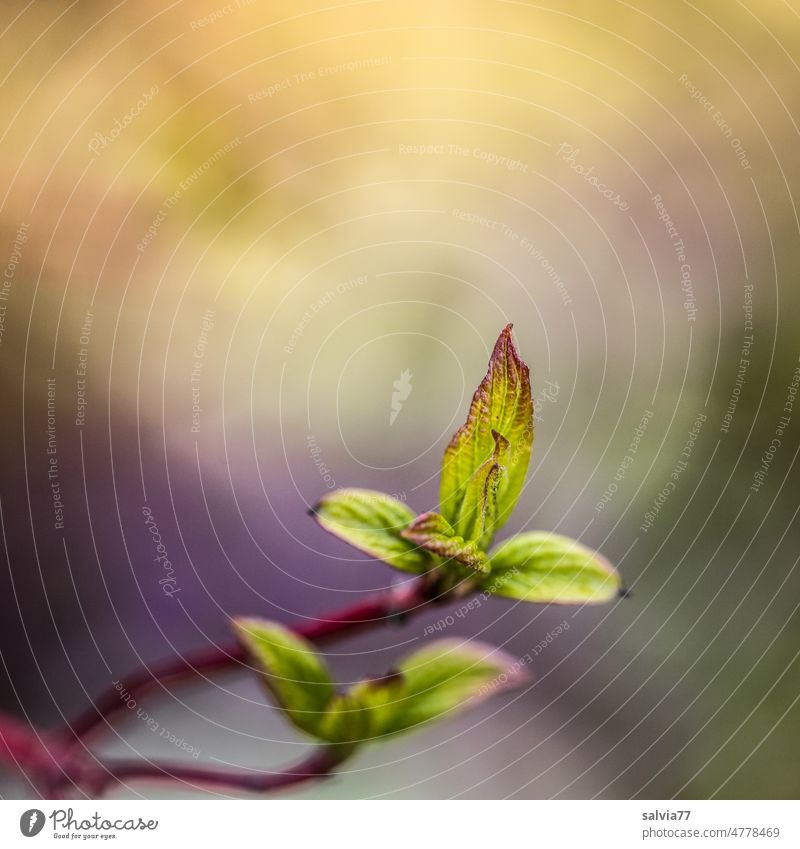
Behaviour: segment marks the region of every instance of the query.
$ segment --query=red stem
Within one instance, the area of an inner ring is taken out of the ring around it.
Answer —
[[[116,687],[103,694],[69,726],[43,739],[27,726],[0,714],[0,758],[23,769],[32,782],[51,791],[67,784],[85,784],[98,796],[113,782],[138,777],[185,780],[255,791],[278,789],[329,774],[349,753],[328,747],[317,749],[304,762],[280,772],[268,773],[218,771],[211,768],[151,764],[146,762],[104,764],[76,750],[75,745],[127,704],[167,680],[244,664],[245,654],[241,647],[235,644],[224,647],[215,646],[139,669],[126,678],[122,688],[126,694],[124,700]],[[294,632],[317,644],[381,624],[388,619],[405,617],[418,611],[428,603],[443,599],[429,580],[421,578],[406,586],[369,597],[332,614],[294,626]]]
[[[44,734],[38,734],[28,725],[19,722],[11,717],[0,714],[0,760],[39,773],[50,771],[64,755],[66,750],[64,745],[55,743]]]
[[[213,646],[176,658],[172,658],[135,671],[122,682],[127,695],[124,700],[117,689],[110,689],[64,730],[65,739],[82,739],[110,716],[122,709],[129,698],[137,699],[147,691],[169,679],[208,672],[243,664],[246,653],[237,643],[224,646]],[[402,588],[368,597],[348,607],[324,617],[307,621],[293,627],[294,632],[317,644],[381,624],[388,618],[406,616],[415,612],[433,599],[428,583],[419,580]]]
[[[96,795],[102,794],[109,785],[127,780],[142,778],[167,781],[176,780],[205,785],[223,787],[251,792],[264,792],[288,788],[311,780],[325,778],[351,754],[351,750],[338,750],[332,747],[321,747],[312,751],[304,760],[284,770],[273,772],[237,772],[185,765],[155,764],[136,761],[97,765],[95,776],[85,776]]]

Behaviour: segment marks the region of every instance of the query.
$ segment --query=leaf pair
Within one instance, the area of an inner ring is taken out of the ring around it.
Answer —
[[[242,644],[261,670],[263,682],[271,695],[296,727],[326,743],[351,747],[389,735],[403,732],[458,711],[491,693],[519,683],[522,677],[519,663],[513,665],[505,653],[478,643],[461,643],[449,640],[437,641],[403,659],[390,675],[358,682],[343,692],[337,692],[326,664],[309,643],[279,624],[258,619],[244,618],[234,620],[234,627]]]
[[[453,437],[444,454],[440,490],[440,510],[415,516],[408,506],[383,493],[357,489],[341,489],[326,496],[312,511],[320,526],[364,552],[400,570],[420,574],[434,572],[450,576],[451,582],[466,581],[466,586],[525,601],[561,603],[595,603],[608,601],[620,594],[620,576],[604,558],[565,536],[538,532],[521,534],[489,552],[495,533],[509,517],[520,496],[529,463],[533,439],[533,405],[529,371],[516,350],[509,325],[501,332],[491,356],[488,370],[473,397],[467,420]]]

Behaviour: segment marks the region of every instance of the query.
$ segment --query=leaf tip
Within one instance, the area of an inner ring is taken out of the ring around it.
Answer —
[[[248,655],[252,653],[254,647],[257,641],[257,633],[259,620],[254,617],[242,616],[237,616],[230,619],[230,626],[236,640],[242,648]]]
[[[258,618],[250,616],[236,616],[231,618],[230,623],[232,629],[239,639],[246,639],[253,636],[258,629],[259,625],[263,623]]]
[[[498,337],[493,353],[492,359],[504,359],[507,357],[513,360],[515,364],[527,370],[527,366],[522,359],[516,346],[513,333],[513,323],[509,323],[503,329]]]
[[[379,689],[385,687],[391,686],[402,683],[405,679],[402,671],[395,669],[391,669],[386,674],[378,676],[371,676],[366,681],[367,685],[371,688]]]
[[[534,680],[534,675],[525,661],[516,658],[507,652],[489,644],[477,641],[471,641],[470,646],[476,658],[479,658],[493,667],[495,673],[488,686],[480,689],[479,694],[484,696],[502,692],[519,687]]]

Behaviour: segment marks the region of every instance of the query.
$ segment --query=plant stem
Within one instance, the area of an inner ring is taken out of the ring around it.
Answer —
[[[112,783],[132,778],[177,779],[252,791],[279,789],[326,776],[350,754],[350,750],[331,747],[319,748],[303,761],[280,772],[230,772],[211,768],[141,762],[101,763],[88,750],[80,751],[77,744],[129,703],[165,681],[245,664],[245,653],[237,643],[221,647],[215,646],[137,670],[126,678],[120,687],[126,694],[124,698],[116,687],[104,693],[71,724],[48,735],[41,735],[28,726],[0,713],[0,759],[21,769],[45,799],[66,785],[86,786],[93,795],[99,795]],[[404,586],[371,596],[341,610],[294,626],[296,633],[318,644],[377,626],[393,619],[398,621],[418,612],[428,604],[445,600],[448,594],[439,592],[435,580],[424,576]]]
[[[24,724],[9,716],[0,713],[0,763],[6,763],[14,769],[21,770],[32,787],[45,795],[45,789],[59,783],[64,777],[62,762],[68,757],[68,748],[63,740],[53,738],[51,735],[39,733],[29,725]]]
[[[251,792],[266,792],[292,787],[302,783],[327,777],[353,753],[351,748],[321,747],[314,750],[302,761],[281,771],[271,772],[238,771],[218,770],[210,767],[162,764],[154,764],[138,761],[98,765],[94,783],[88,775],[88,782],[98,796],[102,794],[110,784],[132,779],[142,779],[171,781],[176,780]]]
[[[31,727],[5,715],[0,715],[0,761],[34,770],[46,770],[54,764],[63,751],[63,747],[55,746],[52,754],[47,746],[46,737],[37,735]]]
[[[123,698],[115,687],[104,693],[63,731],[65,739],[81,740],[111,716],[121,710],[129,699],[137,699],[157,685],[163,685],[164,681],[245,664],[245,652],[237,643],[224,646],[213,646],[176,658],[172,658],[135,671],[121,683],[127,697]],[[398,589],[374,595],[341,610],[319,618],[306,621],[293,627],[294,632],[318,644],[382,624],[389,618],[403,618],[416,612],[437,598],[428,581],[421,579]]]

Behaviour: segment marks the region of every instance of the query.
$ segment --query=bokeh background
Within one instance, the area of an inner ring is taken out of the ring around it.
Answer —
[[[618,563],[634,596],[602,609],[546,608],[492,599],[447,629],[452,637],[480,636],[521,657],[565,621],[571,625],[536,658],[533,683],[449,722],[362,753],[335,780],[295,792],[298,797],[539,798],[796,797],[800,791],[798,499],[798,341],[800,9],[797,2],[607,2],[222,0],[4,4],[0,15],[0,232],[0,324],[2,564],[0,571],[1,707],[45,729],[62,724],[131,668],[229,638],[227,616],[254,613],[288,622],[335,608],[399,579],[388,567],[360,556],[316,527],[305,509],[332,486],[357,485],[396,493],[420,511],[436,506],[439,455],[462,418],[498,330],[511,320],[539,402],[533,472],[506,533],[541,527],[576,536]],[[144,707],[185,746],[166,742],[131,712],[94,743],[103,755],[195,761],[259,769],[297,758],[309,745],[283,724],[244,670],[159,691]],[[444,614],[440,609],[338,644],[327,653],[342,682],[385,669]],[[118,797],[222,796],[193,786],[131,783],[114,792]],[[160,530],[175,570],[167,596],[141,509],[147,506]],[[393,382],[410,369],[411,393],[390,425]],[[25,781],[8,773],[1,794],[26,795]]]

